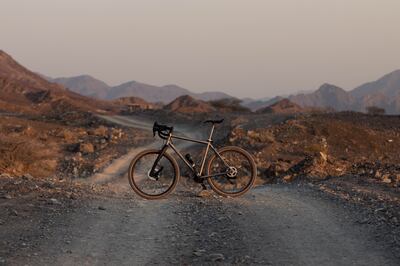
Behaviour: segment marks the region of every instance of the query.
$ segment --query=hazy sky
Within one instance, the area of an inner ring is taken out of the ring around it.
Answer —
[[[31,69],[53,77],[89,74],[114,85],[130,80],[134,80],[156,85],[176,84],[198,92],[202,91],[219,90],[241,97],[262,97],[314,89],[326,81],[350,90],[364,81],[373,80],[388,72],[400,68],[400,0],[150,0],[0,0],[0,48]]]

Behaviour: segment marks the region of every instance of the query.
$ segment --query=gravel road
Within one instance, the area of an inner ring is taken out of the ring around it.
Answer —
[[[227,199],[214,196],[202,198],[182,189],[167,199],[158,201],[147,201],[139,199],[131,193],[131,198],[119,197],[105,197],[87,202],[80,207],[58,216],[46,230],[44,239],[34,239],[29,248],[18,250],[4,262],[10,265],[115,265],[224,264],[295,265],[399,265],[399,261],[373,236],[373,230],[366,225],[358,223],[352,212],[310,190],[293,186],[274,185],[266,187],[258,187],[240,199]],[[40,226],[31,230],[41,230]]]

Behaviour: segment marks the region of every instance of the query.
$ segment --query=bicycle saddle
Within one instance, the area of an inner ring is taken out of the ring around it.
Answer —
[[[219,124],[223,122],[224,120],[225,119],[222,119],[218,120],[208,120],[204,121],[204,123]]]

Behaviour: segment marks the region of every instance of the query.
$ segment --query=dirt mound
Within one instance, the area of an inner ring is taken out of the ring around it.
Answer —
[[[194,99],[193,97],[186,95],[177,98],[173,101],[164,107],[164,110],[183,113],[206,113],[210,112],[215,111],[215,108],[210,104],[201,100]]]
[[[295,113],[301,113],[307,111],[306,109],[301,107],[301,106],[296,104],[285,98],[269,106],[260,109],[255,112],[260,113],[282,113],[286,114]]]

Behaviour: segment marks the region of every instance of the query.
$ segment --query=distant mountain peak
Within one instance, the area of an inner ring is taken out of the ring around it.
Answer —
[[[363,84],[350,92],[353,96],[359,99],[365,97],[369,94],[369,97],[380,94],[382,96],[388,97],[390,99],[397,97],[400,92],[400,69],[391,72],[374,81]]]
[[[325,83],[321,85],[317,91],[326,92],[330,92],[343,91],[345,90],[335,85],[327,83]]]
[[[383,78],[387,76],[393,76],[394,75],[399,76],[400,74],[400,69],[397,69],[383,76]]]

